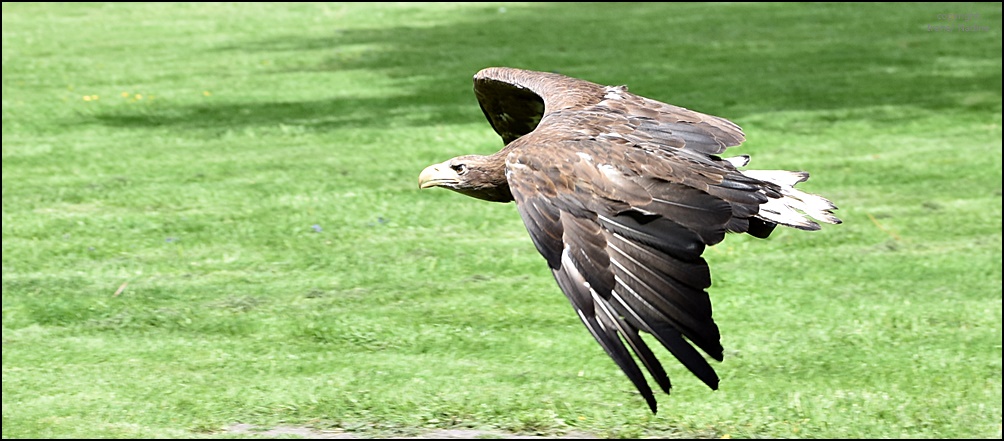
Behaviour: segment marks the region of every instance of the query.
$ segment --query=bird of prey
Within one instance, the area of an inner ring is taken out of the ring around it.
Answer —
[[[493,66],[474,75],[474,91],[484,114],[506,145],[493,155],[464,155],[425,168],[419,176],[419,188],[440,187],[492,202],[514,202],[533,242],[584,325],[640,392],[654,414],[657,410],[656,398],[631,352],[665,393],[672,387],[666,372],[638,331],[649,333],[689,370],[712,389],[717,389],[719,380],[713,368],[695,346],[719,362],[724,354],[707,289],[711,286],[710,270],[702,255],[706,247],[721,242],[728,231],[766,238],[778,224],[804,230],[818,230],[821,226],[809,218],[834,225],[841,222],[831,213],[836,207],[827,199],[792,188],[808,178],[808,173],[777,170],[739,170],[750,161],[747,155],[724,158],[718,155],[746,139],[740,127],[730,121],[629,93],[626,86],[605,86],[559,74]]]

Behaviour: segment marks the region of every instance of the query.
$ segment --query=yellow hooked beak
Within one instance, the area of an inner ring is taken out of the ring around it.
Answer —
[[[445,162],[444,163],[432,165],[426,168],[420,173],[419,180],[419,187],[422,189],[439,186],[450,186],[450,184],[457,184],[459,181],[459,175]]]

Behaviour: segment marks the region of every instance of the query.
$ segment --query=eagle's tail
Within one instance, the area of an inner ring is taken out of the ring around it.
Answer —
[[[742,170],[743,174],[758,180],[775,184],[780,188],[781,198],[770,198],[766,203],[761,204],[756,217],[775,223],[805,230],[817,230],[821,227],[809,217],[830,224],[840,224],[841,220],[834,216],[832,211],[837,208],[832,202],[818,195],[807,193],[793,187],[798,183],[807,180],[810,175],[806,172],[796,172],[781,170]]]

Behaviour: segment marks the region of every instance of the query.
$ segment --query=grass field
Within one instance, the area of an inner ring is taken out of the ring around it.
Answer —
[[[303,426],[373,436],[414,435],[433,428],[474,428],[536,435],[580,431],[604,437],[1001,438],[1002,271],[1001,3],[891,4],[2,4],[2,220],[3,438],[226,437],[232,424]],[[729,152],[752,154],[751,168],[807,170],[814,176],[800,187],[833,199],[845,224],[811,233],[780,229],[767,241],[733,235],[706,253],[713,275],[712,297],[726,352],[720,391],[710,391],[667,354],[663,359],[676,386],[653,416],[629,382],[582,326],[537,254],[512,204],[489,204],[443,190],[417,190],[417,175],[426,165],[466,153],[490,153],[502,147],[473,98],[471,75],[493,64],[559,72],[605,84],[627,84],[635,93],[731,119],[744,127],[749,142]]]

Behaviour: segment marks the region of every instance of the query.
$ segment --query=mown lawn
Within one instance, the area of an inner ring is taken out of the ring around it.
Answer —
[[[1001,4],[14,4],[2,4],[2,218],[3,438],[223,437],[231,424],[306,426],[373,436],[409,435],[433,428],[474,428],[545,434],[581,431],[604,437],[995,438],[1001,437],[1001,210]],[[744,127],[749,142],[729,152],[752,154],[751,168],[809,170],[814,176],[801,187],[833,199],[845,224],[810,233],[780,229],[768,241],[734,235],[706,253],[714,274],[711,292],[726,351],[720,391],[711,391],[665,354],[675,388],[655,416],[580,323],[537,254],[512,204],[489,204],[443,190],[417,191],[417,176],[424,166],[464,153],[489,153],[502,147],[473,98],[471,75],[492,64],[555,71],[605,84],[626,84],[639,94],[728,118]]]

